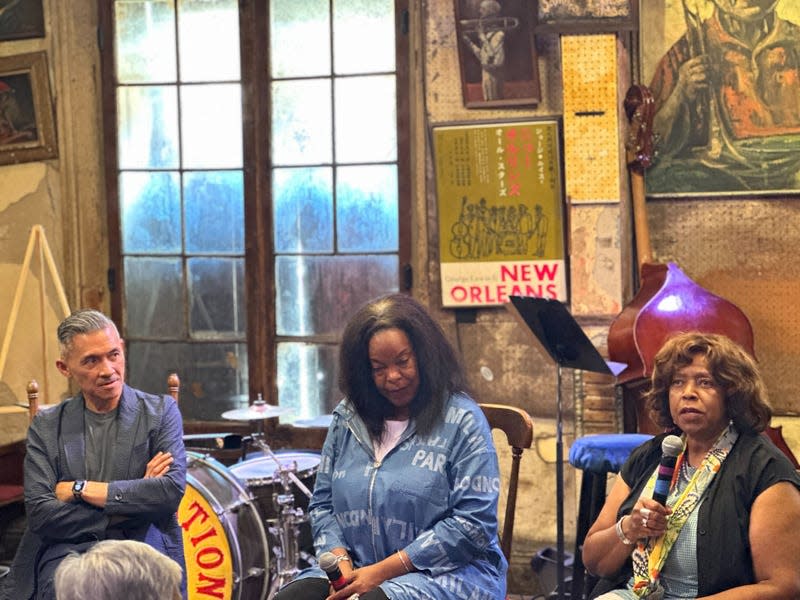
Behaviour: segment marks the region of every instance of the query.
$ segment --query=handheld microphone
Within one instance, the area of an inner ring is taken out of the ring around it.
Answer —
[[[331,552],[324,552],[319,556],[318,563],[319,567],[325,572],[335,591],[343,588],[347,583],[338,565],[338,559],[336,555]]]
[[[668,435],[662,442],[662,457],[659,465],[652,498],[661,504],[666,506],[666,501],[669,493],[677,458],[683,449],[683,443],[679,436],[673,435]]]

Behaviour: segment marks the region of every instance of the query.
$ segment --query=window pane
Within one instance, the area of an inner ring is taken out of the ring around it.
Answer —
[[[117,80],[121,83],[136,83],[175,82],[177,78],[174,11],[173,1],[115,2]]]
[[[192,337],[206,339],[243,338],[246,330],[244,297],[242,293],[244,286],[244,263],[242,259],[194,258],[187,261],[190,288],[189,295],[191,302],[190,328]]]
[[[244,252],[243,179],[241,171],[210,171],[206,172],[187,172],[184,176],[184,190],[186,237],[186,250],[190,253],[235,253],[240,254]]]
[[[237,0],[180,0],[178,12],[181,76],[182,81],[239,80],[240,76],[239,43],[239,20]]]
[[[122,172],[119,179],[121,211],[122,245],[124,253],[154,254],[181,253],[181,239],[180,200],[178,174],[174,172]]]
[[[331,73],[329,0],[272,0],[270,7],[270,46],[271,76],[276,79],[288,77],[327,76]]]
[[[334,5],[334,61],[336,74],[346,74],[395,71],[394,0],[335,0]]]
[[[181,114],[183,162],[184,168],[240,168],[242,164],[242,137],[241,86],[237,84],[183,86],[181,90]]]
[[[181,381],[179,407],[184,420],[222,421],[221,414],[228,410],[245,407],[248,403],[247,388],[248,374],[246,344],[177,343],[131,342],[127,343],[128,381],[135,387],[151,393],[164,394],[167,390],[166,382],[169,374],[176,371]]]
[[[324,334],[337,334],[357,307],[376,296],[397,290],[398,270],[398,259],[396,255],[388,256],[353,256],[331,257],[309,256],[290,257],[286,256],[276,258],[277,297],[276,304],[277,334],[293,336]]]
[[[183,284],[181,260],[176,258],[143,258],[127,257],[124,262],[125,276],[126,335],[132,337],[148,337],[162,339],[174,337],[185,337],[185,332],[183,312],[180,308],[183,304]]]
[[[282,423],[290,423],[297,419],[305,419],[331,413],[341,397],[337,383],[338,359],[338,347],[334,345],[327,345],[296,343],[279,343],[278,348],[278,368],[277,385],[279,392],[279,405],[290,408],[294,411],[280,418]]]
[[[337,162],[372,162],[395,161],[397,152],[395,80],[393,76],[373,76],[337,79],[335,84],[336,128],[336,154]]]
[[[273,175],[274,225],[275,232],[274,239],[275,251],[279,253],[300,252],[331,252],[333,248],[333,217],[332,170],[326,167],[311,168],[275,169]]]
[[[396,165],[377,165],[375,166],[342,167],[337,170],[337,237],[339,252],[396,252],[398,248],[398,201]]]
[[[153,86],[151,87],[126,87],[118,88],[118,130],[119,164],[120,169],[150,168],[179,168],[177,101],[176,87],[172,86]]]
[[[302,165],[331,163],[332,157],[332,144],[331,89],[329,80],[315,80],[272,83],[272,157],[274,165]]]

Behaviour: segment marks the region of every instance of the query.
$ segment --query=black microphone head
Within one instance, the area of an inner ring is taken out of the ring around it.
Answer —
[[[321,569],[327,573],[338,569],[338,560],[335,554],[331,552],[327,551],[320,555],[318,560],[318,564]]]
[[[676,457],[683,451],[683,442],[680,437],[673,435],[668,435],[663,440],[661,446],[662,454],[666,456]]]

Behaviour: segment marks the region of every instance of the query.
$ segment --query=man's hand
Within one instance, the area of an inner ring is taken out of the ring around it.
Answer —
[[[64,502],[72,502],[76,501],[72,489],[74,481],[63,481],[57,483],[55,489],[55,495],[58,500]]]
[[[166,474],[174,460],[171,454],[172,453],[160,451],[148,462],[144,476],[144,479],[160,477]]]

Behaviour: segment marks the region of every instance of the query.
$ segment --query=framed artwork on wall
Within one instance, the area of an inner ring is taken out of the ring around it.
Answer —
[[[537,57],[533,35],[533,4],[527,0],[505,0],[501,3],[496,0],[454,0],[458,54],[464,105],[468,108],[490,108],[521,105],[536,105],[540,100],[540,87]]]
[[[0,165],[37,161],[57,157],[57,147],[46,57],[44,51],[7,57],[0,57]]]
[[[657,140],[653,163],[645,173],[647,196],[783,195],[800,192],[800,69],[800,35],[800,3],[790,0],[748,2],[744,8],[726,0],[640,0],[640,81],[649,87],[654,100],[653,131]]]
[[[514,122],[444,124],[432,127],[439,231],[439,254],[443,307],[468,307],[505,305],[511,295],[534,296],[567,301],[567,278],[560,119],[543,119]]]
[[[535,28],[535,32],[582,33],[598,33],[631,30],[638,28],[638,0],[605,0],[601,1],[571,0],[538,0],[536,17],[537,21]]]
[[[45,31],[43,4],[42,0],[6,0],[0,2],[0,41],[45,37]]]

